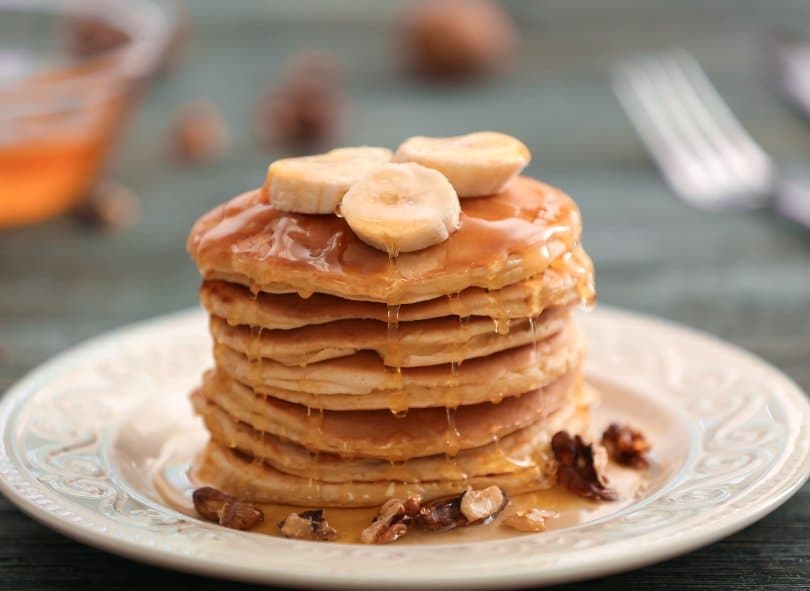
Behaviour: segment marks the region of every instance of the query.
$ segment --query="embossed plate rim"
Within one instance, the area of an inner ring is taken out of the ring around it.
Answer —
[[[204,574],[270,584],[350,588],[377,586],[427,588],[440,584],[445,588],[510,587],[531,584],[551,584],[613,573],[669,558],[727,536],[774,510],[802,485],[810,473],[810,405],[801,390],[785,375],[755,356],[703,333],[664,321],[603,307],[583,319],[589,337],[606,335],[611,327],[619,334],[636,332],[647,335],[646,351],[655,347],[659,359],[678,354],[678,346],[668,352],[670,341],[714,351],[725,364],[735,362],[768,385],[765,404],[777,404],[785,422],[772,435],[783,444],[775,458],[753,456],[765,472],[739,495],[717,501],[695,486],[697,514],[704,522],[716,512],[722,518],[711,527],[677,528],[668,536],[666,527],[655,529],[653,509],[653,529],[645,531],[642,512],[639,538],[655,533],[660,542],[645,544],[640,552],[637,538],[620,537],[610,542],[609,534],[602,545],[586,538],[585,549],[575,549],[576,536],[571,536],[573,548],[561,548],[546,556],[536,550],[553,542],[546,534],[517,538],[508,541],[436,546],[374,547],[323,545],[265,538],[229,531],[191,519],[173,520],[176,513],[144,506],[140,499],[127,499],[119,483],[90,478],[82,486],[99,486],[100,507],[85,506],[48,487],[54,476],[45,472],[40,483],[14,436],[19,418],[47,385],[71,370],[112,355],[111,351],[127,352],[126,345],[173,332],[204,326],[204,317],[198,309],[178,312],[114,330],[70,349],[34,370],[6,392],[0,407],[0,491],[29,515],[68,536],[116,554],[162,566]],[[311,566],[313,558],[325,567],[321,572],[305,571],[294,560],[258,561],[252,555],[233,562],[235,556],[250,549],[272,548],[289,556],[304,555]],[[118,510],[115,503],[136,505],[128,516],[154,523],[155,532],[110,518],[98,508]],[[745,424],[734,430],[733,420],[727,434],[746,436]],[[444,571],[429,567],[430,560],[449,563]],[[616,520],[602,519],[596,526],[615,525]],[[701,503],[713,504],[706,513],[699,514]],[[499,552],[481,564],[489,549]],[[99,459],[104,457],[104,448],[96,450]],[[591,362],[610,365],[598,357]],[[558,563],[548,563],[549,556],[555,556]],[[102,440],[107,436],[102,431],[95,439]],[[105,485],[116,494],[111,499]],[[571,528],[587,532],[589,527]],[[414,569],[420,562],[428,567]]]

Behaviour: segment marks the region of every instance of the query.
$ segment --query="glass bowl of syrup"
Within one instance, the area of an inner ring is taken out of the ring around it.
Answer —
[[[172,26],[170,10],[156,0],[0,0],[0,228],[34,222],[56,215],[70,208],[81,198],[96,179],[129,113],[148,80],[160,65],[168,48]]]

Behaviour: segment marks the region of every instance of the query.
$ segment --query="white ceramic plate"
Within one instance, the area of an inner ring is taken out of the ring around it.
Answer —
[[[609,574],[669,558],[729,535],[773,510],[801,486],[810,471],[810,406],[800,389],[776,369],[749,354],[700,333],[636,315],[603,308],[581,317],[590,349],[586,376],[606,393],[597,417],[627,420],[641,428],[654,442],[652,483],[642,499],[573,527],[492,541],[422,545],[367,546],[294,541],[229,530],[185,516],[167,507],[155,490],[149,473],[173,447],[194,447],[205,435],[191,414],[186,396],[210,361],[205,315],[197,310],[175,314],[122,329],[90,341],[42,365],[5,394],[0,407],[0,491],[32,517],[77,540],[134,559],[190,572],[270,584],[340,588],[486,588],[555,583]]]

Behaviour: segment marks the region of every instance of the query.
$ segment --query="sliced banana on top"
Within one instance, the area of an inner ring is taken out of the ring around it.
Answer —
[[[435,169],[445,175],[455,189],[459,197],[474,197],[488,195],[504,191],[508,185],[527,165],[531,158],[530,150],[519,140],[509,135],[497,132],[478,132],[465,135],[445,138],[434,138],[419,136],[411,137],[401,144],[395,153],[394,162],[415,162],[427,167]]]
[[[437,171],[414,163],[389,163],[374,169],[353,185],[345,195],[340,206],[340,212],[356,235],[366,244],[395,256],[401,252],[412,252],[443,242],[459,228],[461,211],[459,199],[447,178]]]
[[[332,150],[326,153],[317,155],[282,159],[274,162],[269,167],[265,186],[268,192],[270,202],[279,210],[309,214],[333,214],[350,186],[356,181],[374,168],[391,160],[392,154],[389,149],[376,147],[349,147]]]

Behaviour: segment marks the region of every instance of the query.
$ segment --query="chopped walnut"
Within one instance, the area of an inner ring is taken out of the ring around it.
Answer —
[[[330,526],[324,516],[324,511],[321,509],[295,513],[291,513],[283,520],[277,524],[284,536],[288,538],[322,541],[330,541],[335,540],[338,536],[338,531]]]
[[[248,503],[240,501],[234,497],[211,487],[202,487],[194,491],[192,497],[195,509],[200,516],[209,521],[215,521],[225,527],[242,530],[254,527],[263,521],[264,516],[261,510]]]
[[[499,512],[505,505],[506,497],[502,489],[494,485],[482,490],[469,490],[465,492],[461,499],[460,510],[470,523],[480,522],[491,517]]]
[[[214,521],[219,521],[219,513],[225,503],[231,503],[236,501],[237,499],[212,487],[204,487],[194,490],[192,498],[195,509],[200,516],[207,520]]]
[[[345,99],[339,83],[338,66],[335,60],[327,54],[311,52],[292,59],[280,82],[263,93],[255,109],[255,127],[258,138],[267,148],[283,148],[297,150],[306,150],[332,143],[338,136],[345,119]]]
[[[244,530],[251,529],[264,521],[264,513],[259,509],[248,503],[239,501],[224,503],[219,513],[218,523],[223,526],[233,529]]]
[[[360,539],[364,544],[383,544],[395,541],[407,533],[408,525],[417,515],[420,509],[421,499],[415,495],[404,500],[395,498],[390,499],[383,504],[373,522],[361,532]]]
[[[436,500],[422,507],[416,519],[416,524],[422,529],[428,531],[441,531],[456,528],[482,524],[488,521],[500,512],[508,502],[508,498],[505,492],[497,486],[492,486],[479,491],[469,490],[457,497]]]
[[[616,493],[607,486],[607,481],[594,460],[601,455],[606,460],[606,452],[599,446],[588,444],[577,434],[573,438],[565,431],[559,431],[552,438],[551,445],[554,456],[558,463],[557,470],[557,482],[580,496],[597,500],[611,501],[616,499]]]
[[[464,526],[468,524],[468,520],[461,512],[461,495],[450,499],[442,499],[434,501],[422,507],[419,512],[416,518],[416,525],[421,529],[428,531],[441,531],[451,529],[460,526]]]
[[[505,62],[513,51],[518,36],[509,15],[496,3],[488,0],[432,0],[419,2],[405,15],[400,46],[404,53],[405,62],[415,73],[435,79],[454,80],[477,77],[494,71]]]
[[[110,232],[116,232],[129,228],[137,222],[140,216],[140,203],[138,197],[131,191],[119,183],[105,181],[96,183],[88,192],[83,201],[79,203],[73,213],[81,222]]]
[[[639,469],[649,468],[649,461],[646,454],[652,447],[641,432],[633,429],[629,426],[616,423],[611,423],[602,435],[601,443],[605,447],[610,458],[619,464]]]
[[[545,520],[559,517],[559,514],[553,511],[545,510],[537,508],[532,508],[524,511],[519,511],[504,518],[502,522],[503,525],[522,532],[540,532],[545,530]]]
[[[178,162],[193,164],[200,164],[214,161],[223,156],[230,146],[230,135],[226,124],[216,107],[206,101],[196,101],[183,106],[175,116],[169,130],[170,149],[173,156]]]

